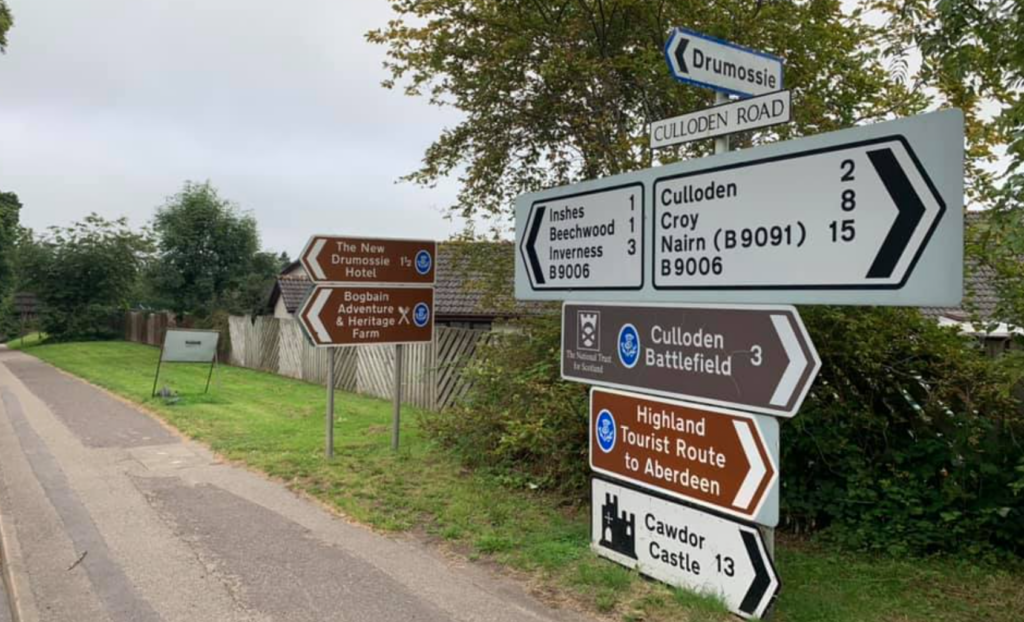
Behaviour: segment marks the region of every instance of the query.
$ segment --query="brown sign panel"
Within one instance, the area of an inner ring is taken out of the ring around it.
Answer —
[[[821,364],[795,307],[789,306],[622,305],[605,303],[567,303],[563,306],[562,329],[562,378],[615,388],[632,389],[705,403],[739,408],[784,417],[795,416]]]
[[[591,392],[590,423],[590,465],[593,470],[643,487],[728,513],[774,526],[777,522],[777,455],[778,423],[774,418],[754,416],[741,412],[594,388]],[[769,509],[772,515],[766,519],[763,509]],[[763,507],[770,498],[770,508]]]
[[[299,312],[299,321],[314,344],[321,347],[378,344],[429,342],[433,339],[433,287],[372,287],[326,284],[319,284],[312,292]]]
[[[431,241],[361,238],[315,235],[308,242],[300,257],[308,275],[315,282],[433,284],[435,280],[436,256],[436,243]]]

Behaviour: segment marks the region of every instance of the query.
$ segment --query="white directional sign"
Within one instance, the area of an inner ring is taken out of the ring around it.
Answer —
[[[758,529],[600,479],[593,479],[592,484],[592,547],[596,553],[665,583],[719,596],[732,612],[746,618],[763,617],[778,594],[780,582]]]
[[[586,258],[574,259],[573,273],[598,275],[576,279],[572,296],[533,286],[523,261],[516,260],[516,296],[522,299],[620,300],[634,302],[852,304],[919,306],[958,306],[963,294],[963,115],[958,109],[944,111],[659,167],[520,197],[516,204],[517,240],[527,241],[525,225],[531,207],[560,196],[626,186],[643,188],[645,198],[645,261],[641,273],[627,274],[636,264],[617,264],[617,280],[644,284],[639,292],[604,292],[601,277]],[[628,250],[610,236],[603,255],[620,257]]]
[[[783,89],[783,59],[683,28],[676,28],[665,45],[665,56],[673,77],[684,82],[743,97],[769,93]]]
[[[607,289],[639,289],[643,284],[643,267],[644,193],[642,184],[628,184],[595,192],[555,195],[533,203],[526,218],[525,234],[520,245],[520,257],[527,269],[531,285],[536,290]]]
[[[713,106],[696,112],[651,123],[650,144],[652,149],[665,147],[697,140],[757,129],[790,122],[792,113],[791,92],[787,90],[771,93],[766,95]]]
[[[662,177],[654,182],[654,287],[659,288],[778,287],[863,287],[898,286],[903,283],[946,208],[908,144],[900,136],[853,143],[696,172]]]

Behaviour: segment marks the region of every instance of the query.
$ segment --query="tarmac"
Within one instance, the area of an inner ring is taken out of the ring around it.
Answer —
[[[204,445],[185,439],[147,413],[27,355],[0,347],[0,554],[4,581],[0,583],[0,622],[104,622],[381,621],[579,622],[588,618],[568,609],[556,609],[535,599],[521,583],[476,564],[454,559],[410,536],[385,536],[356,524],[262,476],[219,460]]]

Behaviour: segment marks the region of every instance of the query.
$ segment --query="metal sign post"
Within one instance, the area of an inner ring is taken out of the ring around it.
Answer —
[[[395,358],[394,363],[394,384],[393,417],[391,447],[393,451],[398,451],[399,444],[402,391],[403,371],[403,357],[404,349],[403,344],[396,344],[394,354]]]
[[[334,450],[334,404],[336,351],[332,349],[328,351],[327,387],[326,414],[326,449],[325,454],[328,459],[333,458]]]

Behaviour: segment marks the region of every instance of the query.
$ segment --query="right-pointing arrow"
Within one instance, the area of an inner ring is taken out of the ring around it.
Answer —
[[[732,504],[734,507],[744,510],[748,510],[759,488],[767,473],[768,469],[752,430],[753,424],[752,420],[735,420],[733,424],[749,464],[749,469]]]
[[[772,315],[771,320],[779,337],[788,359],[788,364],[770,400],[771,405],[785,407],[789,402],[793,394],[799,387],[800,380],[807,366],[808,362],[800,343],[793,329],[788,316],[784,315]]]
[[[766,557],[756,532],[741,529],[740,534],[742,539],[755,573],[754,578],[739,607],[742,612],[752,616],[762,616],[771,600],[777,590],[778,582],[773,568],[766,562]],[[773,583],[777,589],[772,589]]]
[[[925,207],[891,148],[885,148],[866,152],[868,157],[895,204],[898,214],[867,274],[867,278],[887,278],[891,276],[908,245],[925,212]]]

